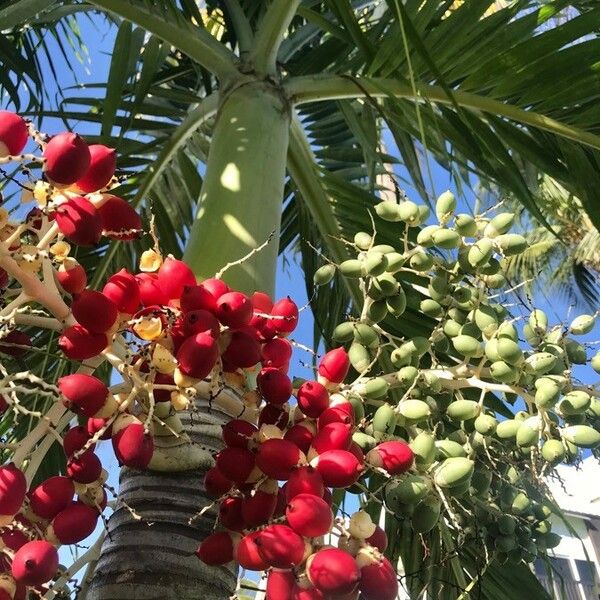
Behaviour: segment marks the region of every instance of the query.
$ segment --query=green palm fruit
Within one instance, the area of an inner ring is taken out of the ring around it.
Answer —
[[[354,336],[354,323],[350,322],[345,322],[338,325],[334,330],[332,336],[335,341],[343,343],[350,341]]]
[[[377,445],[377,441],[374,437],[362,432],[358,431],[352,435],[352,439],[361,449],[365,453],[369,451]]]
[[[560,386],[553,380],[546,378],[542,378],[536,381],[535,404],[540,408],[546,409],[553,406],[559,399],[561,390]]]
[[[411,256],[410,261],[410,266],[415,270],[420,272],[424,272],[430,270],[433,265],[434,260],[432,256],[426,252],[421,250],[418,250]]]
[[[426,467],[433,463],[436,455],[435,438],[428,432],[425,431],[418,434],[409,444],[411,449],[415,455],[415,461],[418,467]]]
[[[360,423],[365,416],[365,411],[364,404],[362,399],[359,395],[354,393],[350,393],[347,398],[347,400],[352,406],[354,415],[354,419],[355,423]]]
[[[396,251],[396,250],[393,245],[385,244],[379,244],[379,245],[372,246],[371,251],[375,252],[379,252],[383,254],[388,254]]]
[[[499,261],[495,257],[491,257],[488,262],[484,266],[479,269],[479,276],[491,276],[499,274],[501,269],[501,265]]]
[[[479,414],[481,409],[478,402],[470,400],[456,400],[450,404],[447,409],[447,415],[452,419],[458,421],[463,421],[477,417]]]
[[[518,446],[522,448],[529,448],[537,443],[539,434],[538,430],[531,427],[525,424],[521,424],[523,425],[518,429],[516,437],[516,441]]]
[[[444,323],[442,327],[445,334],[450,338],[456,337],[461,334],[462,325],[456,321],[452,319],[447,319]]]
[[[373,243],[373,237],[366,232],[357,232],[354,237],[354,244],[361,250],[365,251],[369,249]]]
[[[368,320],[374,323],[377,323],[383,320],[387,315],[387,303],[384,299],[380,301],[376,301],[369,304],[366,311],[366,316]]]
[[[387,260],[386,255],[378,252],[369,251],[366,256],[364,262],[364,269],[367,274],[373,277],[380,275],[385,272],[388,264]]]
[[[387,436],[392,435],[398,422],[399,416],[390,404],[385,403],[379,407],[375,412],[372,421],[373,436],[377,440],[381,439],[382,436]]]
[[[534,528],[534,533],[536,534],[536,538],[540,536],[545,536],[551,532],[551,524],[549,520],[544,520],[536,524]]]
[[[596,419],[600,419],[600,400],[597,398],[593,397],[591,400],[590,405],[587,410],[587,414],[592,417],[595,417]]]
[[[529,510],[531,506],[531,501],[526,494],[522,492],[518,492],[514,498],[512,502],[511,509],[513,513],[517,515],[521,515],[526,514]]]
[[[348,356],[354,369],[360,373],[364,371],[367,368],[371,361],[371,357],[367,348],[357,342],[353,342],[348,351]]]
[[[443,313],[443,307],[436,301],[432,299],[425,299],[420,302],[420,308],[421,312],[430,317],[435,318],[440,317]]]
[[[600,432],[593,428],[587,425],[573,425],[562,429],[562,435],[564,439],[578,447],[588,449],[593,449],[600,445]]]
[[[578,390],[573,390],[565,395],[559,403],[558,406],[558,410],[563,416],[579,414],[585,412],[590,405],[591,401],[591,397],[586,392]]]
[[[397,252],[391,252],[386,254],[386,256],[388,263],[386,271],[393,274],[401,270],[404,265],[406,261],[406,257],[404,255]]]
[[[418,376],[418,370],[413,366],[409,365],[401,368],[396,374],[396,378],[399,384],[400,384],[404,387],[409,387],[414,383]]]
[[[388,273],[383,273],[373,280],[371,288],[375,288],[379,293],[383,297],[388,297],[397,294],[400,287],[400,283],[396,280],[392,274]]]
[[[507,337],[500,336],[498,340],[497,352],[500,357],[500,359],[509,364],[515,366],[520,364],[523,359],[523,353],[518,343]]]
[[[398,204],[398,212],[400,216],[400,220],[406,222],[410,226],[418,225],[420,218],[419,208],[417,204],[409,200],[405,200]]]
[[[459,234],[466,237],[474,237],[477,233],[477,224],[475,220],[471,215],[465,214],[458,214],[455,219],[455,227]]]
[[[595,322],[595,317],[590,315],[585,314],[579,316],[572,321],[569,328],[570,332],[575,335],[584,335],[588,333],[593,329]]]
[[[586,364],[587,360],[587,354],[585,346],[576,341],[568,338],[565,342],[565,349],[570,362],[574,364]]]
[[[507,419],[507,420],[499,422],[496,428],[496,436],[500,439],[512,439],[516,438],[517,433],[522,424],[522,423],[514,419]]]
[[[519,234],[503,234],[495,238],[495,242],[502,252],[504,256],[508,257],[515,256],[524,252],[527,248],[528,244],[526,238]]]
[[[444,460],[436,469],[434,473],[434,478],[435,484],[444,489],[458,486],[470,481],[474,470],[474,462],[468,458],[462,457],[452,457]]]
[[[465,482],[447,489],[445,491],[446,494],[451,497],[461,497],[467,495],[470,489],[470,481]]]
[[[397,480],[389,483],[387,487],[394,487],[393,493],[400,503],[405,504],[417,504],[431,492],[431,485],[428,479],[422,476],[409,474],[401,480]]]
[[[474,492],[476,496],[482,497],[486,495],[490,489],[492,481],[492,473],[488,470],[479,469],[475,469],[471,479],[471,487]]]
[[[364,384],[363,393],[368,399],[377,399],[382,398],[386,396],[390,386],[388,382],[381,377],[376,377],[371,379]]]
[[[513,224],[515,219],[515,213],[500,213],[490,220],[485,227],[483,232],[486,237],[493,238],[506,233],[509,231]]]
[[[590,365],[592,368],[596,373],[600,373],[600,351],[598,351],[590,361]]]
[[[520,372],[518,368],[503,361],[495,361],[490,366],[490,372],[493,379],[502,383],[514,383],[519,380]]]
[[[562,327],[556,326],[546,333],[544,340],[549,344],[559,344],[563,341],[564,333]]]
[[[448,221],[452,216],[457,206],[457,202],[453,193],[448,190],[441,194],[436,201],[435,211],[439,222],[444,223]]]
[[[315,271],[313,278],[314,284],[318,286],[322,286],[328,284],[332,280],[335,275],[336,270],[336,266],[332,264],[325,264]]]
[[[505,277],[502,273],[496,273],[492,275],[485,275],[481,276],[482,280],[488,288],[493,289],[501,289],[506,285],[507,281]]]
[[[352,328],[353,340],[368,348],[377,348],[380,343],[380,337],[377,331],[370,325],[362,323],[355,323]],[[347,339],[342,341],[348,341]]]
[[[560,464],[564,460],[566,452],[562,442],[560,440],[550,439],[544,442],[541,449],[542,458],[552,465]]]
[[[392,201],[384,201],[375,205],[375,211],[379,217],[386,221],[391,222],[398,222],[402,220],[399,209],[398,204]]]
[[[494,309],[487,305],[481,305],[473,311],[472,310],[471,317],[477,326],[486,337],[490,337],[497,329],[499,324],[497,315]]]
[[[484,238],[477,241],[468,249],[467,260],[470,266],[476,269],[481,267],[487,263],[492,256],[493,252],[493,245],[490,239]]]
[[[364,275],[363,264],[361,260],[355,259],[348,259],[340,264],[339,267],[340,273],[344,276],[348,278],[359,278]]]
[[[466,457],[466,451],[461,443],[446,438],[445,440],[435,440],[436,455],[440,460],[442,459],[460,457]]]
[[[501,360],[498,351],[498,338],[491,338],[486,342],[484,347],[485,355],[490,362],[495,362]]]
[[[423,204],[419,204],[421,205],[418,205],[419,215],[419,224],[425,223],[428,219],[430,215],[430,210],[428,206]]]
[[[438,225],[429,225],[420,230],[416,239],[416,243],[426,248],[432,247],[434,244],[433,236],[437,231],[443,229]]]
[[[498,329],[497,334],[499,338],[508,338],[514,342],[518,342],[518,332],[516,328],[512,322],[508,321],[504,321],[499,325]]]
[[[447,277],[443,275],[437,275],[432,277],[428,286],[428,290],[431,298],[437,301],[441,301],[451,294],[453,288],[448,282]]]
[[[563,538],[560,535],[553,532],[549,532],[543,536],[543,542],[546,549],[552,549],[558,546]]]
[[[407,424],[415,424],[425,420],[431,415],[431,411],[427,403],[421,400],[413,399],[407,399],[400,403],[398,409],[400,413],[406,420]]]
[[[407,301],[405,293],[402,287],[399,287],[397,291],[396,295],[385,298],[386,309],[395,317],[399,317],[406,311]]]
[[[474,425],[476,431],[483,435],[490,435],[494,433],[498,424],[497,420],[494,416],[487,414],[481,414],[475,418]]]
[[[440,500],[433,495],[426,498],[416,506],[411,518],[411,526],[414,532],[423,534],[432,530],[439,520],[442,505]]]
[[[479,357],[484,353],[480,343],[476,338],[466,335],[461,334],[452,338],[452,343],[455,349],[461,356],[468,357]]]
[[[454,230],[450,229],[439,228],[432,236],[432,240],[435,246],[444,249],[454,249],[458,247],[461,243],[462,239],[460,235]]]
[[[548,352],[538,352],[529,356],[525,361],[526,368],[538,375],[542,375],[548,373],[555,365],[557,361],[557,357]]]
[[[524,325],[523,331],[525,338],[528,344],[533,347],[537,347],[542,343],[543,339],[539,334],[535,332],[534,328],[528,323]]]
[[[457,287],[452,294],[453,299],[460,305],[468,303],[472,300],[472,292],[470,288],[464,287]]]
[[[457,306],[453,306],[448,309],[447,313],[449,318],[454,320],[462,326],[467,324],[468,312],[463,310]]]

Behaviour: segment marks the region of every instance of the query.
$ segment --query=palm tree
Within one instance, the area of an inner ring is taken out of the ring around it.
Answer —
[[[34,64],[21,64],[41,51],[44,31],[57,29],[82,12],[99,11],[119,26],[108,81],[94,86],[95,97],[64,97],[54,112],[41,100],[30,113],[99,123],[99,140],[117,147],[131,176],[118,192],[153,208],[164,251],[184,256],[199,278],[210,276],[272,238],[278,240],[227,272],[226,281],[240,290],[273,290],[277,253],[297,246],[320,335],[331,341],[331,328],[348,309],[360,310],[360,294],[338,281],[314,291],[311,277],[320,264],[313,248],[338,263],[347,256],[343,239],[371,227],[369,209],[378,199],[390,165],[401,162],[416,191],[429,203],[435,195],[428,160],[445,165],[458,186],[469,186],[476,179],[513,195],[542,225],[548,221],[526,178],[531,171],[547,174],[578,199],[596,227],[600,217],[593,207],[600,174],[600,115],[597,110],[599,87],[595,66],[600,10],[593,2],[518,0],[511,2],[432,0],[228,0],[197,3],[191,0],[92,0],[88,2],[17,0],[0,7],[0,19],[11,43],[0,48],[8,70],[2,83],[6,92],[17,98],[9,73],[28,81],[32,92],[42,95],[41,78]],[[207,569],[191,556],[199,538],[213,528],[213,514],[189,521],[208,500],[201,495],[202,472],[211,462],[206,452],[185,461],[170,458],[182,448],[164,449],[164,472],[121,472],[121,506],[113,513],[100,557],[84,581],[82,596],[90,600],[141,598],[229,598],[236,581],[232,571]],[[405,582],[415,598],[426,588],[436,598],[468,597],[517,598],[544,593],[524,566],[505,571],[493,560],[480,573],[472,550],[441,534],[427,549],[406,529],[399,528],[392,542],[393,551],[402,558]],[[209,449],[218,447],[217,425],[224,416],[207,410],[207,398],[199,398],[194,418],[187,423],[192,439]],[[138,249],[111,244],[85,259],[97,285],[115,265],[131,264]],[[399,336],[427,332],[429,324],[415,304],[395,323]],[[392,136],[394,153],[383,152],[382,132]],[[570,17],[547,27],[566,8]],[[395,230],[383,227],[380,235],[392,237]],[[431,553],[426,569],[423,555]]]

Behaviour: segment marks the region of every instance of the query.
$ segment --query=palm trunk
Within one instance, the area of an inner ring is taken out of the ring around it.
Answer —
[[[257,254],[228,271],[224,279],[235,288],[249,292],[258,289],[273,292],[290,120],[290,109],[274,85],[247,79],[222,97],[210,151],[197,217],[186,252],[186,260],[200,278],[212,276],[228,263],[237,261],[262,244],[273,234],[273,241]],[[202,468],[175,473],[141,472],[123,469],[120,480],[120,493],[123,501],[109,519],[108,531],[86,600],[223,600],[233,595],[236,579],[234,567],[213,569],[202,564],[193,554],[200,540],[214,529],[216,513],[213,509],[190,525],[189,520],[211,502],[203,493],[202,483],[204,472]],[[198,398],[196,412],[181,418],[185,428],[193,441],[214,453],[221,445],[219,425],[231,416],[210,410],[206,401]]]

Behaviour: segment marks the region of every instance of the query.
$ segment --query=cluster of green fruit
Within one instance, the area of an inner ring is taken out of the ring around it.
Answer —
[[[385,509],[401,519],[409,519],[414,531],[425,535],[441,521],[479,538],[502,560],[529,561],[560,542],[550,523],[552,500],[546,497],[544,478],[558,463],[579,461],[582,452],[600,447],[600,390],[595,385],[582,385],[575,380],[574,366],[588,364],[586,346],[574,338],[591,332],[596,315],[580,315],[567,326],[549,327],[546,314],[537,308],[526,315],[513,315],[498,301],[500,289],[508,285],[503,273],[503,260],[523,252],[527,246],[524,236],[510,232],[516,215],[504,212],[491,217],[456,214],[457,201],[451,192],[440,195],[435,208],[438,224],[425,226],[431,211],[410,201],[379,203],[374,210],[385,221],[399,223],[399,245],[376,244],[375,237],[362,231],[353,238],[357,256],[338,265],[326,264],[315,273],[315,284],[327,286],[337,271],[363,292],[364,302],[360,318],[350,318],[336,327],[333,340],[346,345],[356,379],[340,392],[348,398],[362,399],[353,405],[365,407],[360,427],[352,439],[366,452],[383,440],[407,440],[417,459],[410,473],[390,478],[373,474],[361,489],[382,490]],[[406,311],[407,305],[417,308],[430,325],[427,336],[399,337],[405,323],[415,330]],[[600,352],[590,360],[592,368],[600,374]]]

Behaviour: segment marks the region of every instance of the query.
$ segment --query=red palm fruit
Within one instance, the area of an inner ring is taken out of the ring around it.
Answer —
[[[89,418],[86,425],[89,436],[92,437],[98,432],[105,427],[108,420],[103,418]],[[111,439],[112,435],[112,424],[105,429],[103,434],[98,438],[101,440],[107,440]]]
[[[219,279],[211,278],[203,281],[199,284],[203,289],[211,294],[215,300],[215,311],[216,309],[216,302],[219,298],[225,294],[230,292],[231,290],[227,284]]]
[[[325,489],[322,477],[312,466],[302,466],[293,471],[285,485],[286,498],[288,502],[300,494],[306,495],[311,494],[318,497],[322,497]]]
[[[391,475],[404,473],[410,469],[414,460],[414,455],[410,447],[405,442],[399,441],[388,441],[380,444],[367,453],[366,459],[369,464],[374,467],[383,469]]]
[[[67,258],[59,267],[56,272],[56,277],[60,285],[64,291],[72,295],[81,293],[85,288],[87,284],[87,276],[84,269],[75,259]]]
[[[102,220],[99,211],[86,199],[76,195],[58,206],[55,211],[55,220],[60,231],[69,241],[81,246],[90,246],[98,243],[102,234]]]
[[[345,378],[349,370],[350,362],[346,351],[340,347],[326,353],[322,358],[319,364],[318,371],[319,375],[328,382],[335,383],[341,383]]]
[[[289,377],[278,369],[273,367],[266,367],[261,370],[257,378],[257,382],[258,390],[266,401],[271,404],[280,405],[288,401],[292,393],[292,383]]]
[[[27,353],[27,349],[25,346],[30,347],[32,344],[31,338],[24,332],[17,330],[12,330],[7,335],[0,338],[0,352],[14,357],[21,357]]]
[[[259,554],[267,564],[272,567],[282,569],[291,568],[301,563],[303,559],[305,551],[305,544],[303,538],[289,527],[285,525],[276,524],[268,526],[260,532],[255,541]]]
[[[74,183],[84,176],[90,166],[91,158],[89,147],[86,143],[79,135],[69,132],[63,132],[52,137],[44,149],[43,155],[46,160],[44,167],[46,174],[51,181],[60,184],[69,185]]]
[[[292,600],[325,600],[325,596],[317,589],[313,587],[304,587],[296,586],[292,596]]]
[[[329,393],[323,385],[316,381],[305,381],[298,390],[297,395],[298,406],[305,415],[312,418],[318,418],[329,405]]]
[[[204,486],[207,494],[212,498],[218,498],[230,491],[233,486],[233,482],[227,479],[215,466],[207,471],[204,481]]]
[[[297,446],[288,440],[274,438],[264,441],[258,448],[256,459],[256,464],[263,473],[271,478],[279,480],[287,480],[293,471],[297,466],[305,461],[304,455]]]
[[[254,571],[263,571],[267,569],[269,565],[263,560],[258,551],[258,548],[255,541],[260,532],[261,531],[254,531],[242,537],[236,549],[235,556],[236,561],[242,568]]]
[[[80,542],[92,534],[96,526],[99,514],[97,510],[80,502],[73,502],[57,514],[52,521],[51,525],[54,534],[61,544],[72,544]]]
[[[153,273],[140,273],[135,276],[139,289],[141,303],[145,306],[164,305],[168,304],[168,299],[159,284],[157,275]]]
[[[154,401],[159,402],[169,402],[171,398],[171,390],[165,389],[155,389],[154,387],[153,392]],[[154,379],[154,383],[157,385],[174,385],[174,381],[173,377],[167,374],[160,373],[156,372]]]
[[[364,453],[360,447],[359,445],[354,442],[352,442],[349,447],[348,450],[350,452],[354,455],[361,464],[365,462],[365,457]]]
[[[58,340],[58,346],[69,359],[76,360],[85,360],[98,355],[105,349],[108,343],[107,337],[105,333],[97,333],[91,332],[81,325],[79,324],[65,328]]]
[[[253,307],[253,314],[250,325],[260,330],[264,327],[267,321],[266,317],[262,316],[258,313],[269,315],[273,307],[273,302],[269,296],[269,295],[263,292],[258,291],[253,293],[250,299]]]
[[[209,375],[215,365],[219,355],[219,351],[218,346],[214,338],[207,332],[201,332],[189,338],[182,344],[177,353],[177,359],[181,372],[193,378],[202,379]]]
[[[359,588],[362,595],[366,600],[395,600],[398,596],[398,585],[397,574],[389,560],[384,557],[377,557],[364,566],[360,570],[360,581]]]
[[[102,291],[103,295],[115,304],[119,312],[132,315],[136,312],[140,304],[140,288],[136,279],[133,275],[123,268],[109,278]]]
[[[229,447],[220,451],[216,458],[216,467],[223,476],[237,484],[241,484],[245,483],[255,466],[255,456],[251,451],[246,448],[238,447]]]
[[[44,519],[52,519],[62,510],[68,506],[72,500],[75,492],[72,480],[67,477],[61,476],[54,476],[49,478],[36,487],[29,495],[30,503],[31,508],[36,515]]]
[[[331,509],[327,503],[320,497],[310,494],[300,494],[293,497],[289,502],[286,509],[286,515],[287,521],[290,527],[299,534],[306,537],[317,537],[325,534],[329,532],[333,523],[333,514]]]
[[[268,574],[266,586],[266,593],[265,600],[293,600],[293,595],[296,585],[295,577],[292,571],[288,570],[271,570]]]
[[[114,325],[118,317],[118,310],[116,305],[108,298],[98,291],[86,289],[74,299],[71,308],[75,319],[84,327],[89,331],[96,333],[105,333]]]
[[[4,413],[7,409],[8,408],[8,404],[5,397],[4,396],[0,394],[0,415]]]
[[[249,441],[258,430],[258,428],[253,424],[247,421],[240,419],[234,419],[223,425],[223,439],[226,445],[232,447],[248,448]]]
[[[131,205],[121,198],[113,195],[104,195],[108,197],[98,209],[102,225],[102,231],[104,235],[114,240],[129,241],[138,238],[143,230],[140,216]]]
[[[67,475],[77,482],[86,484],[94,482],[100,477],[102,470],[102,464],[96,454],[91,450],[87,450],[82,455],[77,458],[71,457],[67,462]]]
[[[180,298],[185,287],[196,286],[196,278],[193,272],[186,263],[169,255],[164,261],[158,271],[158,275],[159,283],[168,298],[173,299]]]
[[[329,506],[332,506],[333,500],[333,496],[332,492],[327,486],[324,490],[323,495],[323,499],[327,502]]]
[[[40,585],[50,580],[55,575],[58,568],[59,561],[57,549],[50,543],[44,540],[36,540],[27,543],[19,549],[15,555],[12,562],[11,571],[12,575],[17,582],[25,585],[34,586]]]
[[[230,562],[234,559],[235,551],[240,539],[240,535],[227,531],[220,531],[212,534],[202,541],[195,552],[196,555],[201,561],[210,566],[217,566],[224,565]]]
[[[80,425],[72,428],[67,431],[63,438],[63,446],[65,454],[68,457],[84,447],[87,442],[90,438],[90,436],[86,428]],[[93,450],[94,446],[93,444],[89,450]]]
[[[379,526],[377,525],[374,533],[370,537],[365,540],[368,544],[379,550],[382,553],[384,553],[386,549],[388,544],[388,540],[386,532]]]
[[[270,314],[272,318],[268,319],[266,327],[277,334],[287,334],[292,332],[297,327],[299,315],[297,305],[289,296],[276,302],[273,306]]]
[[[278,494],[278,486],[276,481],[272,480],[267,480],[249,494],[244,497],[242,505],[242,514],[245,523],[248,528],[253,528],[268,522],[272,518],[277,504]]]
[[[330,450],[319,455],[312,460],[311,464],[321,475],[326,486],[338,488],[344,488],[348,487],[357,481],[362,471],[362,465],[353,454],[345,450]]]
[[[274,367],[281,369],[289,363],[292,355],[292,345],[286,338],[274,338],[269,340],[262,346],[261,357],[261,362],[264,367]]]
[[[244,530],[245,524],[242,514],[242,499],[238,497],[229,497],[221,501],[219,508],[219,519],[222,525],[228,529],[240,532]]]
[[[303,421],[293,426],[285,432],[284,439],[292,442],[305,454],[307,454],[309,450],[315,434],[314,431],[314,427],[311,423]]]
[[[316,588],[325,594],[336,596],[351,593],[356,587],[360,579],[360,572],[356,561],[348,552],[335,548],[324,548],[310,557],[307,562],[307,574],[310,581]]]
[[[112,436],[112,445],[119,464],[132,468],[140,469],[145,469],[148,465],[152,457],[154,450],[154,444],[152,436],[146,431],[143,423],[139,422],[134,422],[121,429]]]
[[[87,417],[91,417],[99,411],[105,403],[109,393],[108,389],[104,383],[95,377],[81,373],[76,373],[59,378],[58,383],[58,387],[63,397],[63,404],[68,408]]]
[[[5,269],[0,268],[0,290],[4,290],[8,286],[9,282],[9,278],[8,274]]]
[[[312,449],[320,454],[330,450],[348,450],[352,441],[352,428],[347,424],[336,422],[326,424],[320,428],[312,442]]]
[[[114,174],[116,169],[116,150],[100,144],[89,145],[90,161],[89,167],[83,176],[78,179],[75,183],[76,187],[84,193],[88,193],[95,192],[107,186]]]
[[[243,329],[231,332],[230,343],[222,355],[223,359],[232,366],[236,368],[249,368],[257,364],[260,360],[260,344],[256,336],[251,329],[248,327]]]
[[[4,157],[10,155],[17,155],[21,153],[27,142],[28,136],[28,130],[27,125],[24,119],[15,113],[8,111],[0,111],[0,157]]]
[[[3,529],[0,536],[3,543],[7,547],[14,552],[18,551],[23,545],[29,541],[29,538],[21,530],[17,529]]]
[[[322,428],[328,424],[336,422],[342,423],[353,426],[354,422],[353,416],[349,415],[347,411],[342,406],[330,406],[321,413],[318,418],[318,427]]]
[[[180,298],[180,305],[183,312],[187,312],[191,311],[200,310],[208,311],[212,313],[216,312],[216,299],[206,288],[201,285],[184,285]]]
[[[221,323],[229,327],[237,329],[248,325],[253,313],[253,308],[249,298],[243,293],[234,291],[225,293],[218,298],[216,304],[216,314]]]
[[[276,507],[274,513],[273,518],[277,519],[278,518],[283,517],[285,513],[285,509],[287,505],[287,501],[285,492],[285,488],[287,484],[287,482],[280,487],[278,491]]]
[[[214,315],[209,311],[201,309],[189,311],[183,315],[182,325],[184,333],[187,337],[201,332],[210,331],[215,340],[219,335],[220,331],[220,324]]]
[[[8,464],[0,467],[0,515],[15,515],[20,509],[24,501],[27,487],[26,479],[22,471],[13,463]]]
[[[289,421],[289,414],[284,407],[271,404],[268,404],[261,409],[258,422],[258,426],[260,427],[264,424],[269,425],[274,425],[283,430],[287,425]]]

